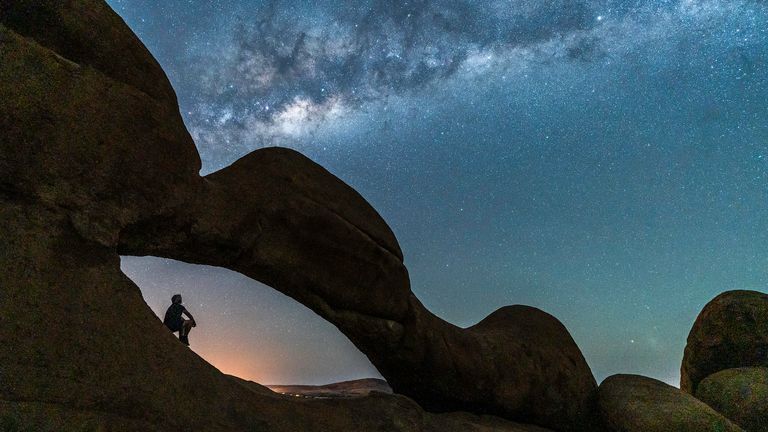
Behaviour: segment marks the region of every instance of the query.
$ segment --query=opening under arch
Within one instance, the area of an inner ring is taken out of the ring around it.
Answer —
[[[185,305],[195,317],[198,327],[190,334],[191,348],[204,359],[223,372],[266,385],[287,384],[318,385],[365,378],[382,378],[370,361],[333,325],[300,303],[270,287],[234,271],[218,267],[192,264],[166,258],[121,256],[121,270],[140,288],[145,301],[161,320],[173,294],[182,293]]]

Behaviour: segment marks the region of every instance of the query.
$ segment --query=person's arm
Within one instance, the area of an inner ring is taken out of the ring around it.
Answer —
[[[190,312],[185,308],[184,309],[182,312],[184,314],[192,321],[194,327],[195,325],[196,327],[196,322],[194,318]]]

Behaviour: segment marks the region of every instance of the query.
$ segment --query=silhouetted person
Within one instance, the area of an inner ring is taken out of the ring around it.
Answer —
[[[166,311],[163,323],[173,332],[179,332],[179,340],[186,345],[189,346],[188,336],[191,328],[196,326],[196,323],[193,317],[182,304],[182,297],[179,293],[172,296],[172,304]],[[187,320],[181,317],[183,312],[189,319]]]

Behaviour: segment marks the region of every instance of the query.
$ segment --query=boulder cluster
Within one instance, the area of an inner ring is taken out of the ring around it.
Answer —
[[[740,290],[723,292],[707,304],[697,318],[689,335],[681,369],[681,389],[702,401],[748,432],[768,431],[768,295],[755,291]]]
[[[296,151],[279,148],[257,149],[222,171],[200,177],[200,158],[179,114],[175,93],[159,65],[125,23],[101,0],[0,0],[0,430],[229,431],[560,431],[762,431],[768,378],[763,369],[768,338],[762,313],[768,310],[760,294],[739,292],[720,296],[705,308],[691,332],[683,366],[682,391],[649,378],[622,375],[608,378],[599,388],[578,346],[558,319],[538,309],[519,305],[501,308],[470,328],[459,328],[435,316],[414,296],[398,242],[383,219],[354,189]],[[377,367],[396,394],[377,393],[354,399],[296,399],[224,374],[175,341],[144,302],[137,286],[120,272],[119,255],[152,255],[229,268],[265,283],[304,304],[339,328]]]
[[[610,376],[599,387],[598,415],[607,431],[639,432],[686,431],[731,431],[768,432],[768,320],[768,295],[754,291],[737,290],[722,293],[707,304],[697,318],[689,334],[682,364],[680,389],[646,377],[625,375]]]

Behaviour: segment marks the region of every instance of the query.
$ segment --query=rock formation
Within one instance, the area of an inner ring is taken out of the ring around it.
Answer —
[[[674,387],[653,379],[634,375],[614,375],[601,382],[598,393],[598,402],[600,414],[606,426],[610,431],[633,432],[700,432],[707,431],[730,432],[741,432],[740,428],[702,402]]]
[[[0,420],[39,430],[62,430],[110,425],[111,430],[363,430],[367,431],[542,430],[496,419],[456,413],[434,416],[423,411],[465,410],[538,424],[562,431],[581,430],[589,423],[596,382],[567,330],[556,319],[536,309],[520,306],[502,308],[469,329],[458,328],[429,313],[411,292],[402,253],[389,227],[358,193],[319,166],[296,152],[276,148],[254,151],[225,170],[200,178],[200,159],[179,115],[174,93],[161,68],[122,21],[100,0],[0,0],[0,323]],[[146,306],[137,287],[119,270],[119,253],[160,256],[230,268],[268,284],[304,304],[336,325],[371,359],[396,392],[411,397],[377,395],[347,401],[295,401],[224,375],[175,341]]]
[[[696,397],[743,428],[748,432],[762,432],[768,429],[768,368],[738,368],[724,370],[708,376],[698,384]]]
[[[681,390],[695,395],[698,383],[709,375],[723,370],[742,367],[761,366],[768,367],[768,295],[754,291],[739,290],[722,293],[707,304],[697,318],[689,334],[681,369]]]

